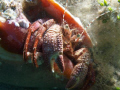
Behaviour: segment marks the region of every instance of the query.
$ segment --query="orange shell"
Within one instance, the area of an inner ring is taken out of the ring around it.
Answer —
[[[83,35],[85,36],[84,39],[83,45],[87,46],[88,47],[92,47],[92,43],[90,37],[89,36],[80,23],[76,21],[76,20],[72,14],[68,11],[66,11],[66,13],[65,10],[65,8],[63,7],[58,3],[54,0],[39,0],[42,4],[43,9],[49,14],[53,17],[59,22],[62,22],[63,20],[63,14],[64,14],[65,11],[65,17],[64,18],[65,21],[69,24],[70,28],[77,28],[80,32],[81,33],[84,31]]]

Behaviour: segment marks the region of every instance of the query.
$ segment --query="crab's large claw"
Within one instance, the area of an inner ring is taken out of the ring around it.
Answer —
[[[67,88],[71,89],[72,88],[78,87],[78,85],[82,87],[85,81],[84,81],[88,72],[88,68],[90,61],[90,55],[87,49],[86,48],[83,48],[79,49],[79,50],[75,52],[76,62],[75,68],[74,66],[72,73],[71,72],[71,76],[70,79],[67,84],[66,87]]]
[[[63,54],[63,42],[62,38],[61,29],[62,29],[60,25],[55,24],[51,26],[46,32],[43,38],[43,56],[45,61],[49,61],[51,65],[52,69],[52,72],[54,72],[54,63],[55,61],[62,72],[64,71],[64,67]]]

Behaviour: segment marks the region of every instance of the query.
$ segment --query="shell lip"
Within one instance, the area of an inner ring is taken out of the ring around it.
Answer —
[[[84,45],[89,48],[91,48],[93,45],[89,35],[88,34],[81,23],[80,20],[77,19],[67,10],[57,2],[54,0],[40,0],[41,2],[41,4],[43,8],[48,14],[54,18],[61,24],[63,23],[63,16],[64,14],[64,19],[66,23],[67,21],[67,25],[68,23],[71,29],[77,28],[78,29],[80,33],[85,32],[83,33],[84,37],[84,40],[83,45]]]

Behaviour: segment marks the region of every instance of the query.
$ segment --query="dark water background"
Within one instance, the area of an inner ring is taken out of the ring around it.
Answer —
[[[0,90],[67,90],[63,88],[56,88],[46,89],[33,87],[21,87],[12,85],[4,84],[5,83],[0,83]]]

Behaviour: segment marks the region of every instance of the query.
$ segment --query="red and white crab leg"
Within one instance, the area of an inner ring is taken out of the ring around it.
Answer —
[[[38,46],[42,47],[42,39],[43,35],[48,28],[50,28],[54,23],[55,25],[55,21],[52,19],[51,19],[47,21],[41,25],[39,27],[36,38],[34,43],[33,50],[33,62],[36,67],[38,67],[37,60],[38,57],[36,52],[37,52],[38,41],[39,43],[40,41],[40,45]]]
[[[29,54],[28,49],[28,45],[30,40],[31,34],[35,32],[37,29],[38,31],[39,26],[40,28],[40,23],[36,21],[36,22],[33,23],[28,29],[28,34],[25,42],[23,54],[24,61],[27,61]]]

